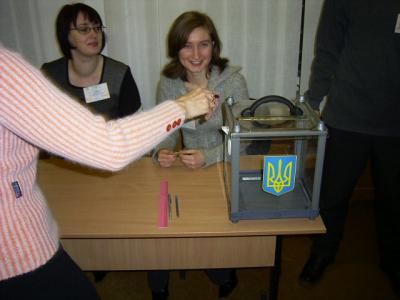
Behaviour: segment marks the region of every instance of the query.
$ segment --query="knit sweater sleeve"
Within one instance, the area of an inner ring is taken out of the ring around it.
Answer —
[[[19,56],[3,48],[0,48],[0,71],[1,75],[0,88],[0,123],[22,139],[38,147],[58,155],[80,163],[102,169],[113,170],[119,170],[148,151],[180,126],[171,129],[171,124],[179,118],[183,124],[185,116],[185,111],[172,101],[168,101],[148,111],[113,121],[106,122],[103,117],[94,115],[78,103],[52,85],[40,72],[30,65]]]

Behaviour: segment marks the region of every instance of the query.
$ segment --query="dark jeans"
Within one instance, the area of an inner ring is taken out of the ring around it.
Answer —
[[[51,300],[100,300],[100,298],[88,279],[76,264],[62,248],[60,247],[54,256],[44,265],[35,270],[0,282],[0,299],[5,300],[26,300],[30,299]]]
[[[375,202],[376,224],[381,264],[390,264],[392,268],[400,268],[400,215],[400,137],[386,137],[369,135],[350,132],[329,128],[329,137],[327,141],[321,189],[320,204],[320,213],[327,229],[327,234],[314,237],[311,253],[326,256],[335,256],[342,238],[350,199],[354,188],[368,161],[371,161],[371,170],[375,191]]]
[[[150,289],[154,292],[159,292],[167,288],[168,283],[169,279],[169,270],[156,270],[152,271],[148,271],[148,282]],[[221,285],[228,282],[230,280],[230,276],[232,269],[209,269],[205,271],[207,275],[214,284]]]

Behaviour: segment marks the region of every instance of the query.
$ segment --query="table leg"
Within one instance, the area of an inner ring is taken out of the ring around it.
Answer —
[[[282,246],[282,236],[277,236],[276,239],[276,248],[275,253],[274,266],[271,268],[269,282],[269,287],[268,291],[264,294],[261,295],[261,300],[277,300],[278,298],[279,287],[279,283],[281,271]]]
[[[186,278],[186,270],[179,270],[179,277],[181,280],[185,280]]]

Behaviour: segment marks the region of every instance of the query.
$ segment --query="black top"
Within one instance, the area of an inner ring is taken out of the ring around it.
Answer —
[[[41,68],[45,75],[58,86],[80,102],[91,108],[95,112],[103,115],[109,119],[114,119],[123,117],[131,114],[135,112],[140,108],[141,104],[139,92],[130,70],[129,66],[105,56],[101,78],[99,83],[107,83],[110,95],[109,99],[94,102],[86,104],[84,95],[83,88],[74,86],[70,83],[68,75],[68,62],[66,58],[61,58],[52,62],[46,63]]]
[[[400,136],[400,28],[395,28],[400,26],[400,0],[326,0],[323,9],[317,34],[316,49],[316,54],[313,64],[309,90],[306,94],[311,105],[316,109],[324,96],[328,94],[328,100],[322,114],[322,118],[326,124],[338,129],[367,134],[389,136]]]

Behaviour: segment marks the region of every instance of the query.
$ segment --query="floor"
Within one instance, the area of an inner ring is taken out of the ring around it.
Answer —
[[[279,300],[317,299],[332,300],[360,299],[367,300],[388,300],[397,299],[393,292],[387,279],[378,267],[378,260],[371,195],[371,191],[361,188],[352,200],[346,231],[346,234],[335,264],[329,267],[322,281],[315,287],[306,289],[300,286],[297,281],[298,276],[308,255],[310,239],[304,236],[289,236],[283,238],[282,269],[279,292]],[[134,272],[109,272],[105,278],[99,283],[94,283],[103,300],[126,300],[133,299],[142,300],[152,299],[147,284],[146,272],[136,271]],[[185,279],[180,279],[179,272],[175,271],[171,273],[169,289],[170,289],[170,300],[206,300],[218,299],[217,295],[218,291],[217,287],[211,283],[203,271],[187,271]],[[260,299],[260,295],[267,289],[269,272],[269,268],[254,268],[250,269],[238,269],[239,284],[227,300],[243,300]],[[93,281],[93,273],[87,273],[88,277]]]

